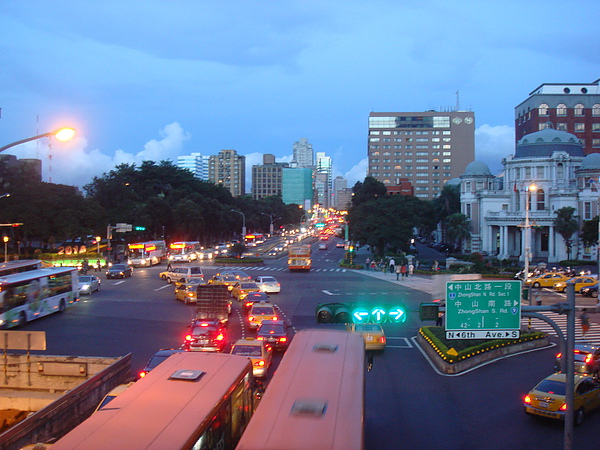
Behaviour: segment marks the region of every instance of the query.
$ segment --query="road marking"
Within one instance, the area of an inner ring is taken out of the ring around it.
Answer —
[[[413,348],[413,345],[410,343],[409,338],[399,337],[389,337],[385,336],[388,341],[393,340],[397,340],[404,341],[404,345],[403,346],[400,342],[400,345],[386,345],[386,348]]]
[[[159,291],[163,289],[167,288],[171,285],[167,284],[159,288],[155,289],[155,291]]]
[[[342,295],[339,293],[333,293],[327,290],[322,290],[322,292],[328,295],[333,296]]]
[[[125,280],[120,280],[122,281],[115,282],[114,285],[115,286],[119,285],[125,282]]]

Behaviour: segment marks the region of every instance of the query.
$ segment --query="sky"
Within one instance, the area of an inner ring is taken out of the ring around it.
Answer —
[[[230,148],[246,156],[248,190],[252,164],[262,164],[262,154],[273,153],[279,161],[290,161],[294,142],[306,137],[316,151],[324,152],[333,160],[334,176],[347,177],[349,187],[366,176],[368,119],[369,112],[474,110],[476,159],[487,163],[494,174],[501,172],[501,159],[514,153],[514,108],[542,83],[592,82],[600,78],[600,44],[597,23],[600,1],[585,0],[570,4],[557,0],[500,1],[310,0],[262,1],[146,0],[3,0],[0,4],[0,26],[5,35],[0,44],[0,146],[66,126],[76,128],[76,138],[65,143],[45,138],[11,148],[4,153],[43,160],[43,180],[82,187],[123,163],[170,160],[196,151],[208,156]]]

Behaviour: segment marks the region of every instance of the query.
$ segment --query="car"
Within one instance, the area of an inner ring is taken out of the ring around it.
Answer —
[[[587,276],[580,276],[578,277],[574,277],[569,279],[565,281],[560,281],[555,283],[553,287],[555,291],[566,292],[567,283],[575,283],[575,292],[581,292],[581,288],[592,286],[598,283],[598,280],[595,278]]]
[[[262,378],[266,377],[268,369],[271,363],[273,350],[265,341],[251,338],[237,340],[233,345],[230,353],[234,355],[245,356],[249,358],[252,362],[253,374],[255,377]]]
[[[321,250],[327,250],[327,244],[325,243],[321,243],[318,245],[318,249]]]
[[[238,281],[252,281],[252,277],[245,272],[240,270],[226,270],[221,272],[220,273],[220,274],[225,275],[231,275],[235,277]]]
[[[218,320],[196,320],[190,325],[189,330],[185,337],[183,347],[187,351],[199,351],[222,352],[224,349],[227,343],[225,330]]]
[[[234,284],[238,282],[238,280],[234,275],[222,274],[221,275],[220,273],[215,275],[209,280],[209,284],[218,284],[225,285],[227,286],[229,291],[232,289]]]
[[[359,323],[357,324],[351,324],[347,327],[349,331],[361,334],[365,342],[365,350],[383,351],[386,346],[386,339],[384,331],[381,325],[377,323]]]
[[[185,351],[181,349],[161,349],[152,356],[142,371],[140,371],[138,375],[138,379],[143,378],[153,369],[156,367],[170,356],[175,353],[180,353]]]
[[[252,305],[248,314],[248,325],[250,329],[256,329],[259,327],[263,320],[279,320],[278,316],[273,305],[269,303],[262,301]]]
[[[176,282],[174,292],[175,299],[182,301],[187,304],[188,303],[196,303],[197,299],[197,290],[199,284],[203,284],[203,280],[199,278],[191,278],[184,282]]]
[[[101,281],[97,276],[91,275],[78,275],[78,287],[80,294],[92,294],[92,293],[100,290]]]
[[[280,283],[272,276],[259,276],[254,279],[254,282],[257,284],[262,292],[271,293],[280,293],[281,289]]]
[[[574,355],[575,373],[589,375],[596,379],[600,379],[600,347],[598,346],[586,344],[575,344],[574,349]],[[562,354],[558,353],[556,356],[554,368],[555,372],[561,372],[561,366]]]
[[[566,373],[556,373],[545,378],[532,389],[523,399],[523,404],[526,414],[541,416],[560,420],[564,420],[566,408]],[[600,406],[600,382],[589,376],[585,375],[574,375],[574,421],[576,425],[580,425],[584,421],[585,415]]]
[[[594,298],[598,298],[598,283],[597,283],[592,286],[583,287],[580,292],[582,295]]]
[[[342,241],[338,241],[336,244],[336,248],[343,248],[345,247],[345,243]]]
[[[565,274],[554,272],[549,272],[551,273],[546,273],[537,277],[532,277],[527,279],[525,283],[526,285],[530,285],[536,288],[541,287],[554,287],[555,284],[562,281],[563,282],[569,279],[570,277],[563,275]]]
[[[245,299],[249,292],[256,292],[260,291],[259,286],[254,282],[239,281],[234,284],[231,290],[231,295],[239,301],[243,301]]]
[[[169,268],[165,271],[159,273],[159,277],[164,280],[169,284],[176,282],[186,282],[193,278],[201,279],[203,283],[204,279],[204,275],[201,267],[196,265],[186,265],[184,266],[173,266]]]
[[[114,264],[107,270],[106,275],[107,279],[119,278],[123,279],[127,277],[131,277],[134,269],[130,266],[125,264]]]
[[[288,348],[289,344],[288,328],[286,322],[279,320],[275,321],[271,320],[264,320],[257,330],[256,339],[263,340],[273,347],[274,350],[285,350]]]
[[[265,292],[259,291],[255,292],[250,292],[246,297],[243,302],[243,313],[248,314],[251,308],[255,303],[263,301],[269,303],[269,297]]]

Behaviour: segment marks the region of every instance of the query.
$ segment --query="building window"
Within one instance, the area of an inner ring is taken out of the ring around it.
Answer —
[[[592,108],[592,115],[595,116],[600,116],[600,104],[594,104]]]
[[[567,114],[567,109],[566,105],[561,103],[557,106],[556,111],[558,116],[566,116]]]
[[[600,139],[592,139],[592,147],[597,148],[599,148],[600,146]]]
[[[582,104],[576,104],[574,108],[574,114],[577,116],[583,116],[584,114],[584,105]]]
[[[595,132],[600,132],[600,123],[593,123],[592,126],[592,131]]]
[[[581,132],[585,131],[585,124],[583,123],[575,123],[574,131],[577,132]]]
[[[540,179],[544,179],[544,167],[542,166],[538,166],[537,169],[537,178]]]
[[[451,152],[443,152],[443,156],[451,156]]]
[[[471,205],[472,204],[468,203],[466,204],[465,205],[465,216],[469,219],[471,219]]]
[[[558,163],[556,169],[557,178],[563,178],[564,176],[564,167],[562,163]]]
[[[543,190],[541,189],[540,188],[537,192],[537,209],[538,211],[542,211],[545,210],[545,194]]]
[[[565,123],[557,123],[556,125],[556,129],[559,131],[567,131],[567,124]]]
[[[449,158],[445,158],[447,159],[443,159],[443,163],[450,163],[451,161],[451,159]]]
[[[548,114],[548,105],[544,103],[538,107],[538,114],[541,116],[547,116]]]
[[[584,220],[591,220],[592,216],[591,209],[591,202],[584,202]]]

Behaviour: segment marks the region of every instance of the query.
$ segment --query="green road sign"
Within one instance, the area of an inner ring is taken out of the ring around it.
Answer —
[[[446,333],[448,339],[511,338],[519,336],[521,313],[521,281],[505,281],[476,280],[472,281],[451,281],[446,283]]]

